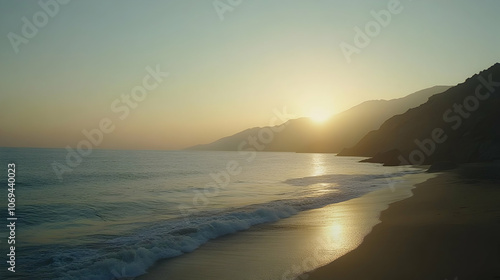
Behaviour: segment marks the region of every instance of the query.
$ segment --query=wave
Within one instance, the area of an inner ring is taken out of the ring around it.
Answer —
[[[142,275],[158,260],[175,257],[195,250],[209,240],[248,229],[255,225],[277,221],[304,211],[351,199],[372,191],[374,187],[387,186],[387,181],[411,173],[416,173],[421,171],[406,171],[382,175],[332,175],[298,178],[285,181],[285,183],[304,187],[305,194],[308,186],[319,183],[332,183],[331,188],[337,190],[320,196],[301,196],[300,198],[277,201],[218,211],[197,212],[187,217],[168,220],[141,228],[126,236],[117,237],[99,243],[77,247],[71,249],[65,248],[43,261],[44,266],[38,266],[38,273],[51,273],[50,279],[87,280],[103,280],[120,279]]]
[[[57,257],[52,257],[49,262],[53,268],[62,272],[53,279],[80,279],[105,280],[139,276],[144,273],[156,260],[174,257],[193,251],[197,248],[211,239],[245,230],[254,225],[275,221],[292,216],[298,212],[293,207],[284,205],[277,208],[259,208],[252,211],[243,211],[230,213],[209,217],[193,217],[188,223],[183,220],[170,221],[161,225],[147,229],[130,236],[116,238],[98,246],[103,248],[89,250],[88,247],[59,253]]]

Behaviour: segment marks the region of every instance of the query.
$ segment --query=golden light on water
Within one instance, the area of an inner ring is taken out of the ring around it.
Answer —
[[[326,174],[326,164],[325,155],[323,154],[312,154],[312,173],[311,171],[312,175],[310,176],[321,176]]]
[[[340,224],[334,224],[329,228],[330,234],[330,236],[335,240],[339,240],[337,241],[341,242],[343,238],[343,234],[342,225]]]
[[[369,215],[363,217],[364,212],[367,210],[365,205],[360,205],[357,198],[355,200],[323,208],[323,211],[327,212],[326,215],[322,221],[325,225],[320,232],[322,242],[321,247],[328,256],[337,258],[351,250],[361,243],[361,241],[365,234],[369,232],[371,227],[376,224],[378,211],[375,211]]]
[[[327,237],[330,241],[331,246],[330,250],[338,250],[342,248],[348,247],[348,244],[346,244],[346,233],[344,229],[344,225],[338,222],[333,224],[328,228],[326,233]]]

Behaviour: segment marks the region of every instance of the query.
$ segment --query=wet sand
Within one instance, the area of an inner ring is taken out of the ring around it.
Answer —
[[[495,167],[475,164],[456,171],[444,173],[417,186],[412,197],[392,204],[381,215],[381,223],[375,226],[359,247],[329,264],[312,272],[302,275],[299,279],[317,280],[336,279],[342,280],[391,279],[423,279],[428,280],[437,279],[441,280],[486,279],[500,279],[500,184],[498,163]]]

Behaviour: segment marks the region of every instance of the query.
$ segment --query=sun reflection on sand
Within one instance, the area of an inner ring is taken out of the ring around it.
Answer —
[[[343,228],[341,224],[334,224],[328,229],[330,233],[330,236],[335,240],[342,242],[343,236]]]
[[[350,248],[357,246],[357,243],[352,241],[352,236],[357,234],[353,230],[358,227],[354,225],[357,219],[352,219],[355,217],[350,214],[350,210],[354,210],[353,213],[357,213],[355,209],[349,209],[354,207],[352,206],[329,207],[327,208],[330,213],[329,218],[324,220],[328,222],[324,228],[322,234],[325,238],[326,242],[323,243],[323,249],[330,252],[336,252],[337,255],[340,252],[344,252]]]

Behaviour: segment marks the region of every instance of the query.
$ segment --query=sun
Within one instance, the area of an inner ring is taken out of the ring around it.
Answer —
[[[331,115],[330,113],[329,113],[325,110],[316,110],[309,114],[310,119],[317,123],[323,123],[329,119]]]

